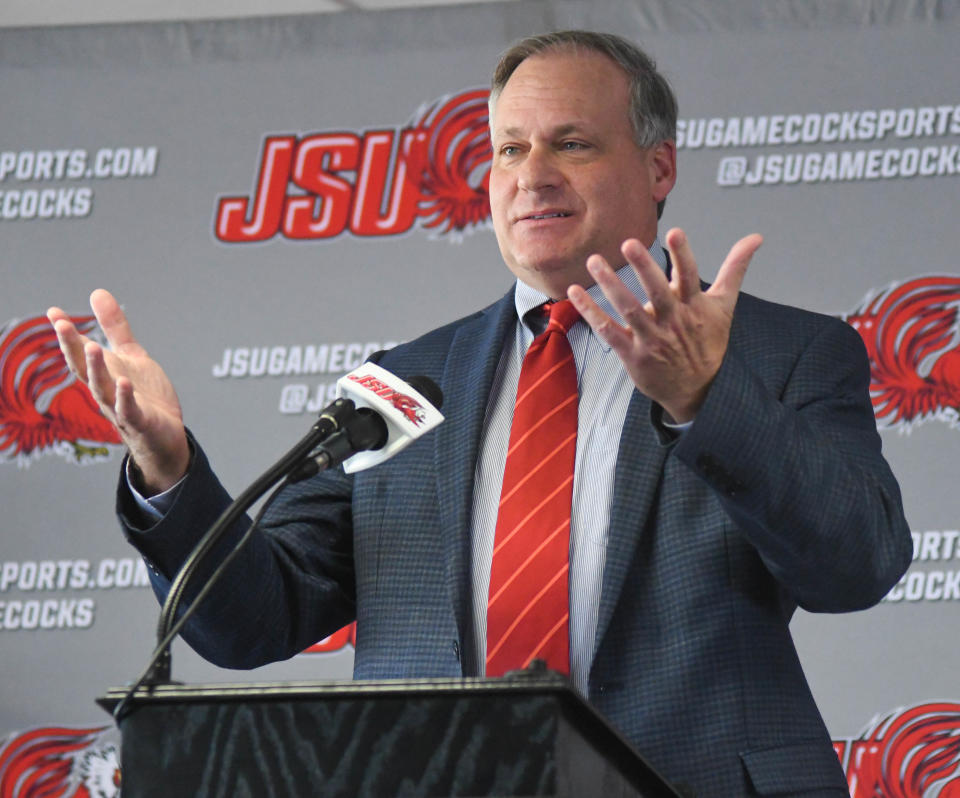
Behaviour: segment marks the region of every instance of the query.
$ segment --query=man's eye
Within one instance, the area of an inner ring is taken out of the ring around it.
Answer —
[[[563,150],[570,151],[575,151],[585,149],[586,145],[582,142],[576,141],[564,141],[561,146]]]
[[[506,145],[500,148],[500,154],[503,156],[513,156],[519,152],[519,148],[513,145]]]

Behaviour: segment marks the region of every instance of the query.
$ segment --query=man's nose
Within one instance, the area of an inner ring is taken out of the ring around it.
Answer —
[[[542,148],[533,147],[529,150],[521,166],[518,176],[518,186],[521,190],[533,192],[548,190],[557,187],[562,181],[562,176],[553,158],[551,153]]]

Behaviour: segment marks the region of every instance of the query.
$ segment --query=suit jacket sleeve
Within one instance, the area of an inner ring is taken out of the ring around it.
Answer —
[[[294,655],[354,619],[355,605],[350,503],[352,479],[340,470],[319,475],[285,489],[260,523],[264,534],[254,534],[183,632],[183,637],[201,656],[223,667],[250,668]],[[117,502],[118,516],[127,539],[146,557],[155,594],[162,602],[177,571],[205,531],[210,528],[232,500],[211,469],[203,450],[191,438],[195,453],[191,467],[168,514],[148,528],[140,528],[143,518],[126,484],[122,469]],[[250,519],[243,517],[227,533],[207,559],[209,564],[198,571],[194,583],[199,586],[249,527]],[[194,591],[187,591],[185,605],[191,601]]]
[[[909,566],[912,544],[896,480],[883,457],[869,394],[870,368],[860,337],[850,326],[832,318],[781,307],[771,314],[770,305],[746,296],[739,304],[726,358],[691,429],[676,443],[675,454],[714,489],[723,506],[776,579],[799,606],[812,611],[847,611],[867,607],[880,600]],[[784,347],[784,338],[794,339]]]

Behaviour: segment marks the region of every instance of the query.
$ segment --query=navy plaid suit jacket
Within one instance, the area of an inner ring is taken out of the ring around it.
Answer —
[[[800,666],[787,626],[796,607],[833,612],[866,608],[880,599],[910,564],[911,542],[895,480],[883,458],[868,395],[869,367],[858,334],[839,320],[742,296],[737,305],[728,353],[694,425],[677,440],[659,425],[659,409],[635,391],[622,432],[589,696],[594,705],[669,779],[689,785],[701,796],[782,795],[846,795],[844,777]],[[355,663],[356,678],[471,676],[471,634],[469,529],[474,472],[486,404],[505,335],[515,321],[512,292],[491,307],[383,354],[381,365],[401,375],[427,374],[443,388],[446,423],[390,461],[361,474],[324,473],[289,489],[184,636],[203,656],[226,667],[248,668],[293,655],[356,617],[358,624]],[[139,530],[130,497],[121,486],[117,507],[128,536],[149,560],[159,596],[202,530],[211,525],[228,500],[200,449],[172,509],[153,529]]]

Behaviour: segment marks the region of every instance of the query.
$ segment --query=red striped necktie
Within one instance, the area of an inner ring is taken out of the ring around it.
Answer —
[[[522,363],[506,461],[497,521],[488,598],[486,675],[495,677],[513,669],[524,668],[534,659],[544,659],[550,669],[569,674],[569,609],[568,588],[570,519],[577,430],[578,393],[576,369],[567,333],[580,317],[568,299],[542,307],[550,315],[546,329],[532,342]]]

